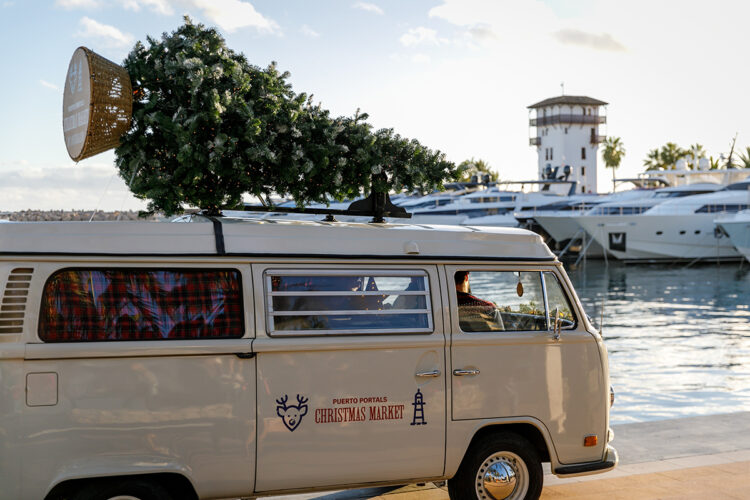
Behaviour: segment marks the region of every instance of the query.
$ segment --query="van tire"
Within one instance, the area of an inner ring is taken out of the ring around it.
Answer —
[[[72,495],[71,500],[109,500],[118,497],[132,497],[139,500],[176,500],[165,488],[155,481],[151,481],[141,478],[134,479],[122,478],[111,478],[89,482],[74,494]]]
[[[448,481],[448,491],[451,500],[537,500],[541,494],[543,485],[542,465],[537,451],[529,441],[515,433],[495,433],[475,442],[467,452],[456,475]],[[500,494],[500,499],[490,495],[484,487],[483,475],[493,466],[501,472],[509,470],[514,477],[515,488]]]

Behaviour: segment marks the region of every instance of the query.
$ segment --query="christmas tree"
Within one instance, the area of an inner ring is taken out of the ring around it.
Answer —
[[[298,205],[351,198],[374,191],[429,191],[440,188],[444,181],[456,179],[456,168],[440,151],[433,151],[388,129],[373,131],[365,114],[356,113],[353,117],[335,117],[304,94],[296,94],[288,81],[289,73],[280,73],[274,62],[265,69],[250,64],[244,56],[231,50],[217,31],[192,22],[186,16],[184,25],[159,40],[147,38],[148,47],[138,41],[124,62],[134,89],[133,116],[130,128],[115,151],[118,171],[137,198],[148,200],[148,210],[170,214],[181,213],[187,206],[198,207],[208,214],[219,214],[222,208],[240,205],[245,193],[267,200],[274,194],[293,198]]]

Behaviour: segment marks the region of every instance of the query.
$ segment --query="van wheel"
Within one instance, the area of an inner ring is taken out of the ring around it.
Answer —
[[[525,439],[513,433],[501,433],[490,436],[476,443],[467,453],[456,475],[448,481],[448,490],[451,500],[537,500],[541,494],[543,483],[543,476],[541,462],[537,450]]]
[[[113,478],[91,482],[78,491],[72,496],[71,500],[175,500],[167,490],[157,483],[143,479]]]

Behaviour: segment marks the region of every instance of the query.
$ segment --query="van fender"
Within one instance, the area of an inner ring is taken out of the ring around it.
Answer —
[[[52,481],[48,484],[45,491],[39,491],[35,498],[43,498],[64,483],[72,481],[89,480],[106,477],[157,474],[161,473],[176,474],[183,477],[191,486],[197,492],[190,469],[181,464],[167,459],[163,456],[138,455],[137,457],[127,456],[94,457],[68,462],[58,470]],[[42,484],[37,483],[41,489]]]
[[[544,423],[534,417],[524,416],[471,420],[451,420],[448,424],[446,447],[446,453],[445,476],[449,478],[455,475],[467,451],[475,438],[487,432],[507,430],[523,435],[528,434],[533,444],[536,440],[538,445],[544,445],[549,456],[549,460],[554,471],[560,464],[554,445],[547,428]]]

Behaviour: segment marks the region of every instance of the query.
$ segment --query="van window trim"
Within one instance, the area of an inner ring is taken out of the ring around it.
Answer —
[[[75,344],[79,345],[100,344],[111,344],[135,342],[146,342],[150,343],[163,342],[172,343],[182,341],[204,342],[209,341],[235,341],[245,339],[248,333],[246,312],[245,287],[242,268],[236,267],[227,267],[217,263],[216,267],[193,267],[187,266],[183,267],[172,265],[162,267],[157,263],[150,263],[140,266],[134,266],[129,263],[113,263],[113,265],[107,266],[98,265],[94,266],[66,266],[55,269],[49,273],[42,286],[41,292],[38,296],[38,311],[36,324],[36,340],[47,345],[62,345]],[[72,271],[108,271],[111,270],[141,271],[182,272],[189,271],[202,272],[231,271],[237,273],[239,292],[240,322],[242,331],[242,335],[238,337],[202,337],[183,339],[184,338],[124,339],[82,340],[72,340],[54,341],[44,340],[41,333],[42,319],[43,312],[42,305],[48,285],[51,279],[61,272]]]
[[[495,268],[491,264],[487,267],[479,267],[472,265],[464,266],[460,263],[448,263],[445,268],[449,283],[453,283],[453,276],[457,271],[480,272],[508,272],[515,273],[520,272],[539,273],[540,277],[544,301],[547,330],[515,330],[491,332],[487,331],[465,331],[461,329],[458,317],[457,296],[455,287],[451,286],[449,292],[449,301],[451,312],[451,329],[455,331],[454,325],[458,328],[457,332],[468,335],[481,334],[515,334],[526,333],[535,334],[553,332],[553,326],[550,320],[550,315],[546,283],[544,279],[544,273],[551,273],[555,278],[567,301],[574,319],[573,326],[561,327],[561,330],[570,331],[576,330],[580,323],[578,318],[580,314],[575,306],[576,302],[571,300],[568,289],[564,285],[554,268],[543,269],[526,267],[523,262],[516,261],[520,267]],[[456,325],[452,324],[455,315]],[[452,304],[456,305],[455,310]]]
[[[542,281],[545,293],[545,307],[547,307],[548,298],[547,293],[546,282],[544,278],[544,274],[547,273],[552,275],[556,281],[565,298],[574,320],[573,325],[565,327],[561,325],[561,330],[565,330],[568,331],[577,329],[579,324],[578,314],[574,305],[575,302],[571,300],[568,289],[564,286],[562,281],[558,275],[551,270],[542,270]],[[549,312],[548,314],[548,320],[549,318]]]
[[[413,334],[430,335],[435,333],[434,309],[432,305],[430,278],[430,273],[425,269],[369,269],[352,267],[347,269],[309,268],[276,268],[270,267],[262,270],[265,327],[266,333],[270,338],[291,337],[351,336],[386,335],[391,334],[396,335]],[[378,290],[374,291],[325,291],[321,292],[289,291],[280,292],[272,290],[271,277],[276,276],[353,276],[382,277],[425,277],[425,291]],[[273,311],[272,296],[378,296],[387,295],[389,292],[393,294],[425,297],[426,309],[408,309],[392,311],[384,310],[338,310],[316,311]],[[316,315],[385,315],[408,314],[426,314],[428,322],[427,328],[393,328],[334,330],[276,330],[273,316],[299,316]]]

